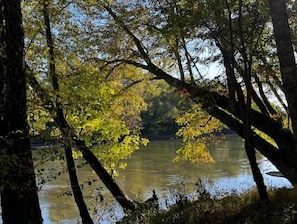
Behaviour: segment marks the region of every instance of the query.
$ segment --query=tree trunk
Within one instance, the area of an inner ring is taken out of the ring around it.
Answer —
[[[92,218],[91,218],[86,205],[83,198],[83,195],[80,188],[79,183],[77,176],[75,164],[72,154],[71,144],[67,143],[66,142],[65,149],[65,153],[67,164],[68,170],[71,186],[73,192],[74,198],[79,209],[83,224],[93,224]]]
[[[251,115],[251,109],[253,89],[251,80],[252,68],[252,58],[249,58],[246,51],[246,47],[244,39],[245,39],[242,27],[242,8],[243,0],[239,0],[239,16],[238,18],[239,32],[241,47],[241,54],[243,59],[244,67],[244,72],[243,76],[246,89],[246,100],[244,104],[245,105],[241,104],[241,109],[243,125],[245,142],[245,150],[248,157],[252,172],[254,181],[255,181],[258,191],[261,200],[267,200],[268,196],[264,182],[263,177],[258,166],[256,156],[256,152],[254,146],[252,134]]]
[[[26,83],[24,67],[24,59],[23,50],[24,46],[23,39],[24,37],[22,25],[21,0],[10,0],[8,1],[0,1],[0,26],[1,53],[0,60],[1,68],[0,79],[2,83],[0,87],[1,117],[0,122],[1,126],[0,135],[0,143],[1,155],[0,159],[1,171],[1,194],[2,218],[4,224],[35,224],[42,223],[42,220],[38,197],[31,151],[30,150],[30,142],[28,130],[26,108]]]
[[[270,7],[270,11],[272,19],[274,31],[274,35],[276,43],[278,56],[281,70],[281,74],[284,88],[284,92],[288,103],[289,114],[291,118],[292,124],[295,140],[295,149],[297,152],[297,96],[297,80],[296,65],[291,36],[291,33],[288,21],[287,9],[285,0],[269,0]]]
[[[43,88],[39,84],[32,73],[29,73],[29,80],[31,85],[44,103],[46,105],[50,105],[49,110],[56,124],[60,130],[65,139],[69,141],[79,149],[82,153],[84,158],[89,164],[122,207],[125,210],[135,210],[136,204],[126,196],[111,176],[97,158],[90,150],[86,145],[84,141],[80,140],[78,136],[76,136],[75,131],[68,123],[65,117],[59,95],[59,85],[55,67],[54,46],[51,31],[50,21],[48,7],[49,2],[44,0],[43,3],[43,12],[45,27],[45,31],[47,43],[49,50],[49,73],[51,77],[52,81],[52,85],[57,94],[56,96],[55,103],[54,103]]]
[[[30,84],[41,100],[43,101],[44,105],[47,105],[46,108],[52,116],[56,124],[61,131],[64,137],[69,139],[72,143],[74,145],[81,151],[85,160],[89,163],[92,168],[96,173],[101,180],[112,194],[115,199],[117,200],[124,210],[135,210],[137,205],[135,202],[128,198],[117,184],[98,159],[87,146],[84,141],[80,139],[75,133],[74,129],[70,126],[63,115],[62,111],[57,112],[53,102],[49,99],[51,99],[47,92],[41,87],[31,71],[27,70],[27,75]]]
[[[136,203],[127,197],[118,185],[97,158],[86,145],[85,142],[77,137],[72,127],[70,127],[65,118],[61,113],[57,113],[58,116],[54,117],[55,122],[58,126],[64,136],[66,137],[81,151],[84,158],[89,164],[105,185],[112,194],[115,199],[117,200],[124,210],[128,210],[133,211],[136,209]]]

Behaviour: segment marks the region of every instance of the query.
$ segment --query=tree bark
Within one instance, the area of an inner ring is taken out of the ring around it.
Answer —
[[[296,65],[291,36],[291,33],[288,21],[288,17],[286,4],[285,0],[269,0],[270,12],[272,19],[274,34],[275,39],[277,48],[277,52],[280,65],[282,79],[285,93],[288,104],[289,116],[290,114],[295,140],[295,149],[297,152],[297,96],[297,74]]]
[[[268,196],[264,182],[263,177],[257,163],[256,152],[254,146],[254,140],[252,136],[251,113],[251,108],[253,89],[251,81],[252,62],[252,58],[249,58],[247,54],[242,26],[242,8],[243,0],[239,0],[239,14],[238,21],[239,31],[241,50],[241,54],[243,59],[244,65],[244,73],[243,77],[246,88],[246,98],[245,105],[241,105],[241,109],[244,133],[245,145],[245,150],[248,157],[254,180],[256,184],[260,198],[260,199],[264,200],[268,200]]]
[[[24,45],[23,41],[24,37],[22,25],[21,0],[10,0],[8,1],[0,1],[0,20],[1,43],[0,70],[1,82],[0,86],[1,90],[0,98],[1,115],[0,146],[1,154],[0,158],[1,172],[1,195],[2,217],[4,224],[35,224],[42,223],[41,213],[39,204],[34,172],[27,121],[26,106],[26,83],[24,65],[24,56],[23,51]]]
[[[296,156],[294,144],[294,139],[291,132],[288,130],[283,128],[280,123],[257,111],[251,109],[250,113],[251,119],[251,124],[258,129],[262,131],[272,138],[273,138],[278,146],[278,148],[272,145],[253,132],[254,145],[257,150],[271,161],[279,170],[293,185],[297,184],[297,169]],[[163,79],[172,86],[179,88],[184,88],[188,90],[190,97],[194,102],[202,104],[202,108],[211,115],[215,117],[234,131],[240,136],[244,138],[243,126],[241,121],[242,115],[237,101],[234,107],[230,105],[227,97],[198,86],[193,86],[183,82],[171,76],[153,64],[146,66],[133,63],[134,66],[138,66],[149,71],[154,74],[159,78]]]
[[[76,171],[75,163],[72,154],[71,144],[67,143],[66,143],[64,147],[68,170],[71,186],[73,192],[74,198],[79,209],[80,215],[83,224],[93,224],[93,221],[90,215],[87,207],[83,198],[83,195],[79,185],[79,183]]]

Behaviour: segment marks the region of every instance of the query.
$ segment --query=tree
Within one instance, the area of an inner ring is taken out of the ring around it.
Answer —
[[[1,155],[0,159],[1,165],[1,197],[2,215],[3,223],[28,223],[42,223],[42,218],[38,198],[31,152],[30,149],[30,142],[27,122],[26,105],[26,80],[24,66],[24,35],[22,25],[21,0],[12,0],[10,1],[0,1],[0,50],[0,86],[0,96],[1,108],[0,112],[1,116],[0,123],[1,128],[0,135],[0,145]]]
[[[295,141],[295,150],[297,150],[297,144],[296,146],[297,136],[297,103],[296,99],[297,89],[297,74],[296,65],[293,46],[292,41],[290,28],[288,23],[288,19],[286,3],[284,0],[279,0],[277,1],[269,1],[270,7],[270,11],[272,19],[274,30],[274,35],[276,43],[277,49],[277,53],[280,65],[280,70],[283,83],[284,92],[287,100],[289,113],[290,114]]]
[[[162,80],[154,80],[149,83],[143,83],[146,87],[143,91],[143,97],[147,105],[147,109],[141,113],[142,134],[150,138],[174,137],[179,127],[176,122],[176,118],[186,110],[190,107],[190,102],[188,102],[187,98],[182,92],[178,92]]]
[[[249,135],[254,143],[250,147],[256,149],[270,160],[288,179],[294,185],[297,181],[296,162],[295,131],[287,128],[285,117],[295,118],[293,110],[284,117],[285,112],[274,105],[268,95],[261,90],[270,88],[264,80],[265,76],[257,72],[255,68],[259,66],[266,67],[265,73],[270,74],[269,78],[276,80],[273,86],[279,91],[288,92],[295,91],[295,86],[291,87],[285,85],[280,88],[275,84],[284,81],[285,76],[278,76],[279,68],[284,69],[283,63],[279,66],[272,56],[275,48],[271,30],[269,26],[269,7],[265,1],[253,1],[235,2],[231,5],[228,1],[210,1],[201,2],[193,1],[147,1],[143,3],[136,1],[128,5],[123,2],[105,3],[95,6],[96,16],[102,15],[105,20],[110,19],[103,26],[98,25],[103,33],[108,33],[113,37],[120,33],[124,32],[111,49],[105,47],[99,58],[109,63],[125,63],[133,65],[148,71],[157,78],[162,79],[178,89],[186,89],[191,99],[198,104],[209,114],[219,120],[248,141]],[[214,85],[208,85],[200,71],[198,65],[213,62],[222,63],[225,68],[223,72],[213,80]],[[222,92],[212,87],[217,85],[225,86]],[[178,66],[174,71],[171,64],[174,60]],[[294,108],[294,104],[288,98],[286,102]],[[250,103],[246,103],[249,99],[246,94],[248,90],[250,97]],[[250,128],[245,129],[243,125],[249,123]],[[164,58],[170,58],[167,65]],[[110,17],[101,11],[109,12]],[[288,26],[282,28],[289,32]],[[276,8],[276,12],[280,12],[281,8]],[[249,109],[251,103],[255,106]],[[202,54],[207,50],[208,54]],[[174,47],[175,52],[171,53]]]
[[[27,45],[26,51],[27,73],[29,84],[36,94],[58,128],[66,146],[65,153],[68,160],[72,184],[77,183],[74,170],[70,166],[72,162],[71,146],[77,148],[115,198],[125,210],[134,210],[137,206],[135,202],[129,199],[113,179],[114,172],[117,168],[125,166],[122,160],[128,157],[141,144],[146,144],[146,141],[141,138],[136,124],[129,122],[138,115],[145,105],[141,98],[133,95],[133,91],[124,91],[139,70],[133,69],[131,77],[126,76],[123,80],[122,69],[113,71],[118,75],[118,79],[98,68],[92,60],[88,61],[76,54],[81,50],[81,46],[74,47],[72,41],[68,41],[59,43],[59,35],[63,39],[72,36],[63,37],[65,27],[60,28],[57,20],[72,23],[72,19],[68,19],[72,12],[67,2],[59,3],[52,1],[32,1],[28,7],[24,7],[24,13],[29,16],[25,19],[25,29],[28,33],[26,41]],[[78,189],[74,186],[75,199],[80,205],[81,214],[87,214],[81,195]],[[39,17],[43,18],[44,24],[37,23]],[[90,218],[85,216],[85,222],[89,222]],[[69,43],[73,48],[67,51]],[[125,71],[129,71],[128,66],[123,67]],[[71,29],[66,31],[74,32],[75,28]],[[30,11],[35,13],[32,17]],[[31,25],[36,23],[37,27]],[[92,148],[93,144],[98,146]],[[61,14],[62,9],[65,13]],[[60,20],[62,16],[64,20]]]
[[[97,66],[111,70],[105,73],[108,79],[127,76],[131,79],[131,72],[123,75],[121,68],[135,66],[146,77],[164,80],[170,85],[183,92],[203,110],[220,121],[245,139],[247,151],[258,187],[265,195],[265,188],[255,160],[255,149],[268,158],[293,185],[297,183],[295,104],[296,87],[294,79],[296,71],[288,23],[285,1],[281,0],[268,2],[259,0],[253,1],[231,1],[227,0],[187,1],[174,0],[170,1],[102,1],[71,1],[54,2],[52,6],[54,18],[54,32],[59,43],[55,47],[61,60],[55,60],[60,70],[58,79],[66,82],[65,86],[76,77],[80,78],[88,74],[95,75]],[[51,61],[43,54],[47,51],[44,36],[40,35],[37,28],[28,33],[28,46],[40,46],[32,51],[30,47],[26,54],[31,57],[30,66],[35,68],[35,76],[30,75],[30,82],[64,135],[68,137],[82,152],[95,170],[97,165],[102,167],[80,136],[79,128],[88,123],[88,113],[82,113],[85,123],[75,126],[63,117],[57,115],[55,98],[57,93],[52,88],[50,77],[42,65]],[[217,75],[208,76],[202,69],[218,64],[224,67]],[[76,87],[63,90],[65,99],[72,93],[79,95]],[[39,13],[37,9],[37,14],[28,14],[28,20],[34,20],[38,27]],[[271,28],[269,8],[272,14],[275,37]],[[105,133],[101,127],[97,131],[97,137]],[[272,98],[273,93],[280,104],[276,103]],[[281,97],[282,92],[286,95],[286,100]],[[105,170],[97,169],[98,175]],[[137,82],[142,79],[137,75],[138,80],[132,80]],[[91,119],[97,127],[96,119]],[[121,138],[116,136],[117,144]],[[103,92],[109,92],[109,86]],[[63,108],[67,108],[67,104],[63,103]],[[64,61],[69,66],[62,66]],[[280,36],[282,30],[286,35]]]
[[[60,89],[58,79],[57,80],[56,67],[54,49],[54,43],[53,41],[51,27],[49,13],[49,4],[47,1],[43,1],[42,4],[43,9],[42,9],[45,27],[46,38],[49,56],[48,58],[49,62],[49,76],[51,76],[53,89],[57,92],[54,100],[56,103],[56,112],[58,117],[64,117],[63,110],[59,94]],[[72,145],[66,138],[65,147],[64,145],[65,151],[65,155],[67,163],[68,171],[72,189],[74,196],[75,201],[79,209],[83,224],[92,224],[93,222],[89,213],[86,205],[83,199],[83,196],[80,187],[76,172],[76,169],[73,157],[71,147],[72,149]]]

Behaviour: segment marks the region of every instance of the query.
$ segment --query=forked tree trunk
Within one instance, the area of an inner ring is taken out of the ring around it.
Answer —
[[[28,130],[26,108],[26,85],[23,50],[24,46],[23,41],[24,36],[22,25],[21,0],[0,0],[0,42],[1,49],[0,54],[0,82],[0,98],[0,117],[0,151],[1,195],[2,217],[4,224],[37,224],[42,223],[42,220],[38,197],[31,151],[30,150],[30,142]]]

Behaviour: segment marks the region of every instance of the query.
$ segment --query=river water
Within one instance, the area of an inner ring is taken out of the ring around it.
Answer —
[[[171,162],[176,155],[175,152],[181,145],[181,140],[177,139],[173,140],[151,141],[147,147],[144,147],[134,153],[127,161],[127,166],[125,170],[120,170],[116,180],[120,186],[131,199],[142,201],[146,200],[152,195],[152,191],[155,190],[159,198],[160,207],[164,208],[173,203],[181,195],[187,195],[187,197],[194,197],[196,191],[205,188],[213,195],[217,195],[234,192],[239,193],[250,189],[255,186],[252,177],[248,161],[245,153],[242,139],[234,135],[227,135],[226,138],[215,144],[210,144],[209,147],[211,154],[215,160],[215,164],[199,164],[181,163]],[[48,183],[44,184],[39,192],[40,201],[45,224],[57,223],[66,224],[80,223],[78,210],[70,193],[70,187],[66,171],[66,164],[56,160],[52,160],[43,165],[45,170],[52,170],[50,173],[58,174],[56,179]],[[111,196],[88,165],[78,169],[78,174],[80,181],[83,185],[83,193],[86,201],[94,218],[97,223],[110,223],[122,217],[123,214],[118,204],[113,200]],[[278,171],[264,156],[258,155],[258,164],[264,176],[265,183],[268,188],[291,187],[290,183],[284,178],[270,176],[264,173],[271,171]]]

